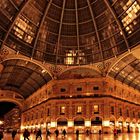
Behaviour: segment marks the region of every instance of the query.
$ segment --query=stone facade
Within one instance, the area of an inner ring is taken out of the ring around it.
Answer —
[[[140,96],[138,91],[119,82],[108,77],[103,77],[101,78],[86,78],[80,79],[58,80],[53,80],[46,85],[45,85],[27,99],[24,103],[24,110],[22,116],[22,124],[21,129],[27,128],[33,131],[39,128],[43,129],[45,131],[48,127],[52,132],[58,127],[60,130],[64,128],[69,132],[75,132],[76,128],[83,132],[87,129],[91,130],[92,133],[98,133],[100,129],[105,133],[112,133],[114,128],[116,128],[122,132],[138,132],[140,128],[140,103],[139,105]]]
[[[20,130],[21,122],[21,110],[17,107],[15,108],[14,108],[10,111],[4,115],[4,120],[5,124],[4,122],[4,127],[7,132],[14,130],[12,129],[19,130]]]

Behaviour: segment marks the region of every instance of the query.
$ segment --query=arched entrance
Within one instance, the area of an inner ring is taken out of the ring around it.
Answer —
[[[102,118],[100,117],[94,117],[96,118],[92,118],[91,121],[91,132],[94,133],[99,133],[99,130],[102,130]]]
[[[118,121],[118,131],[117,129],[118,133],[122,133],[123,129],[123,121],[119,120],[121,121]]]
[[[84,133],[85,123],[85,122],[84,118],[80,117],[76,118],[74,120],[74,127],[75,131],[78,129],[80,133]]]
[[[135,118],[132,122],[131,127],[131,132],[136,132],[136,122]]]
[[[66,118],[60,118],[58,119],[57,120],[57,126],[59,130],[67,129],[68,122]]]
[[[139,133],[140,131],[140,121],[138,121],[136,131],[137,132]]]
[[[127,129],[127,133],[130,133],[130,122],[126,122]]]
[[[9,132],[13,131],[13,129],[15,129],[19,131],[21,126],[21,110],[20,106],[19,106],[15,103],[14,102],[4,101],[5,100],[1,101],[0,99],[0,117],[2,121],[1,120],[0,129],[4,130],[2,131],[6,130],[4,131]]]
[[[122,133],[124,131],[123,124],[124,120],[123,117],[120,117],[118,120],[118,126],[117,128],[118,130],[117,129],[118,133]]]
[[[109,123],[111,130],[112,134],[115,128],[115,118],[113,116],[111,119],[110,117],[110,122]]]
[[[46,129],[50,129],[51,127],[51,122],[49,118],[46,122]]]

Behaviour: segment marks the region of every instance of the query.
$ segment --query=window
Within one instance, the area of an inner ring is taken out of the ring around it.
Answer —
[[[111,87],[109,87],[109,91],[112,92],[113,92],[113,88]]]
[[[74,64],[85,64],[85,56],[84,52],[81,51],[83,50],[68,50],[70,51],[66,52],[65,64],[71,65]]]
[[[135,117],[135,112],[133,110],[133,117]]]
[[[122,108],[120,108],[119,111],[119,115],[122,116]]]
[[[129,110],[127,108],[126,114],[128,118],[129,116]]]
[[[138,112],[138,118],[140,118],[140,112]]]
[[[32,27],[27,19],[23,17],[18,17],[16,21],[15,20],[15,25],[13,27],[14,33],[18,38],[22,39],[28,43],[31,43],[33,39],[32,35],[33,37],[35,33],[33,31],[33,27]]]
[[[82,89],[83,88],[79,87],[78,86],[77,91],[82,91]]]
[[[41,113],[41,118],[43,118],[43,110]]]
[[[61,115],[65,114],[65,106],[61,106],[60,109],[60,113]]]
[[[111,106],[111,114],[114,115],[114,106]]]
[[[50,109],[48,107],[47,112],[47,116],[50,116]]]
[[[65,63],[69,65],[74,64],[74,56],[75,56],[73,52],[73,50],[70,50],[67,54],[66,52],[66,56]]]
[[[125,29],[128,33],[129,34],[132,32],[133,28],[131,24],[129,23],[133,22],[134,24],[134,25],[138,23],[134,20],[138,17],[138,15],[140,8],[140,7],[137,1],[134,2],[129,0],[126,4],[127,5],[123,6],[124,11],[126,11],[122,18],[122,22],[125,28]],[[130,5],[132,6],[129,6]]]
[[[67,90],[65,88],[61,88],[60,90],[61,92],[65,92]]]
[[[82,112],[82,108],[83,107],[79,106],[77,108],[77,114],[81,114]]]
[[[99,87],[98,86],[94,86],[93,89],[94,90],[99,90]]]
[[[99,105],[94,105],[93,109],[94,107],[94,114],[99,114]]]

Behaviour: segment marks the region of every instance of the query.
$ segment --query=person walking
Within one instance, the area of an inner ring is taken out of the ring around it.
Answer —
[[[4,132],[0,131],[0,140],[4,139],[3,138],[3,133]]]
[[[29,131],[26,129],[25,130],[23,133],[24,140],[28,139],[29,140],[29,138],[28,138],[30,135]]]
[[[55,131],[56,136],[57,138],[59,134],[59,130],[57,128]]]
[[[65,128],[62,132],[62,133],[65,138],[66,134],[66,132]]]
[[[36,136],[36,140],[38,139],[39,136],[41,140],[42,140],[42,133],[40,128],[37,132]]]
[[[89,136],[90,132],[87,128],[86,133],[86,135]]]
[[[76,139],[78,140],[79,138],[79,130],[77,128],[76,133]]]
[[[115,127],[114,132],[114,137],[117,137],[117,129]]]
[[[46,133],[46,137],[50,137],[51,135],[51,133],[49,129],[47,129]]]
[[[16,129],[15,131],[14,129],[12,132],[12,139],[14,140],[17,133]]]

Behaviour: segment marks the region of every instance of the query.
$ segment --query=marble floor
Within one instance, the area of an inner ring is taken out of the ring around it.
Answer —
[[[75,134],[68,134],[65,138],[61,135],[60,134],[58,138],[55,137],[55,135],[51,135],[51,137],[47,138],[46,137],[44,133],[42,136],[42,140],[140,140],[140,133],[132,133],[128,134],[122,133],[124,134],[119,134],[118,137],[114,137],[113,134],[105,134],[101,135],[97,134],[94,134],[87,136],[83,134],[80,134],[78,138],[77,139]],[[4,139],[2,140],[12,140],[11,135],[12,134],[4,134]],[[24,140],[22,136],[22,134],[17,134],[15,138],[15,140]],[[29,138],[31,140],[36,140],[35,135],[31,134]],[[39,137],[38,140],[40,140]]]

